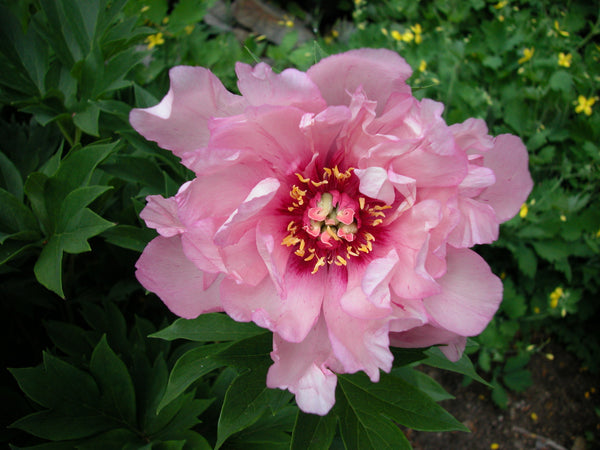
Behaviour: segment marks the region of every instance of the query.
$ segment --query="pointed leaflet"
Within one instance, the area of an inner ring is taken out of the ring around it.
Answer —
[[[337,420],[335,414],[329,414],[325,416],[320,416],[312,414],[306,414],[299,410],[298,412],[292,436],[292,440],[290,450],[318,450],[330,448],[332,442],[336,431]]]
[[[455,362],[449,361],[437,347],[432,347],[426,351],[428,358],[420,362],[423,364],[442,369],[451,371],[465,375],[485,385],[489,386],[491,385],[478,375],[466,353],[463,353],[461,359]]]
[[[444,431],[459,430],[468,431],[465,427],[424,393],[399,378],[382,373],[379,383],[371,383],[367,376],[361,373],[353,375],[339,375],[339,393],[337,397],[346,400],[341,403],[341,428],[344,441],[349,441],[363,448],[384,448],[393,444],[386,439],[393,438],[395,434],[389,424],[397,423],[413,429],[427,431]]]
[[[234,341],[244,339],[264,333],[266,331],[252,323],[236,322],[224,314],[216,313],[204,314],[195,319],[178,319],[169,326],[149,336],[170,341],[177,339],[183,339],[200,342],[221,341]]]
[[[117,418],[121,423],[130,425],[132,427],[137,425],[136,412],[136,401],[134,388],[131,377],[126,366],[123,362],[113,351],[109,346],[106,339],[106,335],[104,335],[94,350],[90,362],[90,371],[95,378],[101,392],[102,408],[105,412]]]

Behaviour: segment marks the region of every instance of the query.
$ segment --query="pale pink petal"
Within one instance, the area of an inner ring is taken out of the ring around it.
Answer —
[[[447,253],[448,267],[447,273],[437,280],[442,289],[440,293],[424,299],[425,306],[429,314],[438,325],[450,331],[463,336],[473,336],[481,333],[497,310],[502,298],[502,283],[499,278],[494,275],[484,260],[476,253],[467,249],[456,249],[450,248]]]
[[[466,158],[462,154],[448,155],[442,155],[431,152],[425,146],[421,146],[415,150],[401,155],[394,159],[391,167],[394,172],[401,175],[412,178],[416,180],[417,187],[449,187],[459,185],[467,174],[468,166]]]
[[[307,113],[302,116],[299,127],[301,132],[305,134],[310,144],[310,148],[313,153],[320,153],[324,154],[324,159],[329,160],[329,149],[332,149],[335,141],[343,127],[351,117],[351,113],[348,107],[342,106],[334,106],[329,107],[317,114]]]
[[[312,157],[312,152],[307,138],[300,128],[301,121],[305,112],[293,107],[271,106],[249,107],[244,115],[226,118],[217,118],[212,120],[210,124],[211,133],[210,146],[222,148],[238,149],[242,151],[241,158],[253,159],[262,162],[265,167],[276,171],[281,174],[292,174],[303,169],[305,165]]]
[[[412,75],[412,70],[405,60],[393,51],[382,49],[366,49],[352,50],[344,53],[327,57],[307,70],[307,74],[318,86],[323,97],[329,105],[349,105],[349,93],[354,93],[358,87],[362,86],[369,99],[377,101],[377,108],[378,112],[382,111],[388,98],[392,92],[411,92],[405,81]]]
[[[390,346],[406,348],[419,348],[428,347],[434,345],[440,345],[440,349],[450,361],[458,361],[462,355],[466,344],[466,338],[450,331],[427,324],[422,326],[414,328],[404,332],[390,332]]]
[[[292,342],[299,342],[303,340],[318,319],[328,282],[326,270],[321,270],[314,274],[306,271],[298,272],[289,264],[284,280],[283,292],[279,292],[270,277],[266,277],[258,286],[252,286],[240,283],[227,279],[222,282],[222,304],[228,314],[236,320],[241,321],[253,321],[259,325],[279,334],[286,340]]]
[[[254,68],[247,64],[237,63],[235,69],[238,76],[238,88],[245,99],[253,106],[268,105],[295,106],[310,112],[317,112],[325,108],[326,104],[322,97],[318,88],[306,73],[291,68],[285,70],[278,74],[272,72],[271,67],[264,63],[258,63]]]
[[[363,194],[375,199],[380,200],[389,205],[393,204],[395,197],[395,192],[393,184],[389,181],[387,172],[384,168],[378,167],[369,167],[365,169],[356,169],[354,172],[360,180],[360,184],[359,191]]]
[[[228,277],[239,283],[243,283],[254,286],[258,284],[268,275],[268,271],[257,249],[256,236],[256,230],[253,228],[249,230],[236,242],[220,248],[220,254],[223,262],[224,270]]]
[[[389,282],[399,261],[398,255],[395,249],[391,249],[384,257],[375,259],[369,263],[363,275],[361,282],[361,289],[371,302],[376,306],[380,308],[385,307],[389,307],[390,301],[390,297]]]
[[[477,199],[493,207],[500,223],[507,221],[519,212],[521,206],[526,200],[533,186],[533,182],[528,167],[528,155],[527,150],[519,137],[505,134],[495,138],[493,148],[484,155],[484,165],[494,171],[496,178],[496,182],[493,186],[488,187]]]
[[[274,333],[273,340],[273,350],[271,356],[274,363],[269,369],[267,376],[267,387],[272,388],[287,389],[296,395],[296,402],[301,410],[307,413],[326,415],[335,403],[335,389],[338,377],[328,368],[328,363],[333,358],[325,324],[322,319],[317,322],[303,341],[298,343],[290,343]]]
[[[457,146],[464,150],[469,155],[476,154],[481,155],[493,148],[493,138],[488,135],[488,129],[486,124],[483,120],[471,118],[462,123],[450,125],[450,129],[453,134]]]
[[[254,228],[257,221],[257,216],[271,201],[275,196],[280,186],[279,180],[275,178],[267,178],[258,182],[252,189],[244,200],[231,214],[228,218],[221,226],[215,235],[215,243],[221,246],[234,244],[250,228]]]
[[[499,224],[495,213],[491,206],[469,198],[458,198],[458,207],[461,213],[459,222],[449,235],[448,239],[448,243],[458,248],[468,248],[478,244],[487,244],[493,242],[498,238],[499,230]]]
[[[148,227],[156,229],[159,234],[165,237],[171,237],[181,233],[186,229],[178,219],[177,200],[173,197],[166,199],[159,195],[151,195],[145,198],[148,203],[144,209],[140,212],[140,216],[145,222]]]
[[[209,135],[207,120],[211,117],[229,116],[241,113],[247,102],[241,97],[228,92],[217,77],[208,70],[200,67],[177,66],[171,69],[169,73],[171,83],[169,92],[158,105],[149,108],[132,110],[129,118],[133,128],[149,140],[156,141],[161,147],[172,151],[178,156],[206,145]]]
[[[219,282],[214,282],[207,288],[205,284],[205,275],[192,263],[185,256],[181,247],[180,237],[165,238],[160,236],[149,242],[136,264],[136,276],[139,282],[148,290],[156,293],[170,310],[175,314],[181,317],[190,319],[204,313],[222,311],[219,295]]]

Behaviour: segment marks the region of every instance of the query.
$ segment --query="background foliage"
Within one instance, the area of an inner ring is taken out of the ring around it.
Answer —
[[[10,407],[4,412],[2,442],[21,447],[50,448],[293,448],[384,448],[410,445],[394,422],[419,430],[455,430],[465,428],[435,403],[451,397],[437,383],[413,367],[420,363],[464,373],[467,380],[479,379],[468,358],[450,366],[436,349],[396,352],[395,369],[374,386],[362,375],[340,376],[335,411],[325,417],[301,414],[286,392],[264,388],[272,337],[252,324],[238,324],[221,315],[205,315],[194,321],[175,320],[154,296],[145,294],[132,275],[135,259],[153,235],[137,218],[148,194],[172,195],[190,175],[172,154],[141,138],[126,120],[131,107],[153,106],[168,90],[168,68],[180,63],[207,66],[235,92],[234,62],[267,60],[278,70],[291,66],[305,69],[326,55],[360,47],[386,47],[398,51],[415,69],[410,82],[417,94],[444,102],[446,120],[452,124],[473,116],[485,119],[494,135],[507,132],[521,136],[529,150],[535,189],[517,217],[503,226],[498,243],[479,249],[506,285],[501,311],[468,350],[494,388],[493,397],[500,407],[506,404],[506,390],[525,390],[531,382],[527,365],[532,352],[542,352],[549,339],[558,339],[592,371],[599,371],[600,344],[597,338],[600,228],[599,167],[600,117],[597,111],[600,15],[593,2],[447,0],[434,2],[405,0],[284,3],[288,12],[265,11],[263,23],[240,23],[245,16],[227,3],[198,0],[25,0],[3,0],[0,5],[0,281],[3,359],[2,392]]]

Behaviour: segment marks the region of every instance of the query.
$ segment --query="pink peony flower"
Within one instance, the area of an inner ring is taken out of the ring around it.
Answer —
[[[183,185],[173,198],[151,195],[141,217],[160,234],[146,248],[137,263],[137,278],[145,288],[156,293],[173,313],[188,319],[207,312],[224,311],[236,321],[251,321],[274,332],[272,363],[266,385],[292,391],[302,411],[325,415],[335,403],[336,374],[363,371],[375,382],[392,367],[391,346],[412,347],[439,345],[450,360],[461,356],[467,336],[477,335],[486,327],[502,300],[502,284],[479,255],[467,248],[496,240],[499,225],[516,214],[532,188],[526,149],[519,138],[509,135],[489,137],[484,121],[473,119],[449,127],[442,118],[443,104],[414,98],[406,82],[412,71],[402,58],[389,50],[361,49],[325,58],[304,73],[290,68],[278,74],[265,64],[236,66],[240,96],[229,93],[209,70],[196,67],[175,67],[170,71],[171,88],[159,105],[131,111],[130,122],[139,133],[176,154],[197,177]]]

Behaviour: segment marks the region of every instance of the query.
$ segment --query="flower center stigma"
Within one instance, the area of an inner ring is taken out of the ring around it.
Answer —
[[[386,210],[392,207],[380,201],[358,194],[358,180],[351,168],[343,172],[336,166],[332,168],[324,168],[320,179],[315,180],[296,173],[300,184],[294,184],[290,191],[291,202],[286,209],[291,218],[286,229],[287,233],[281,244],[295,249],[294,254],[313,267],[310,273],[315,274],[320,268],[328,265],[347,266],[348,260],[368,254],[373,250],[373,243],[376,239],[377,227],[384,222]]]

